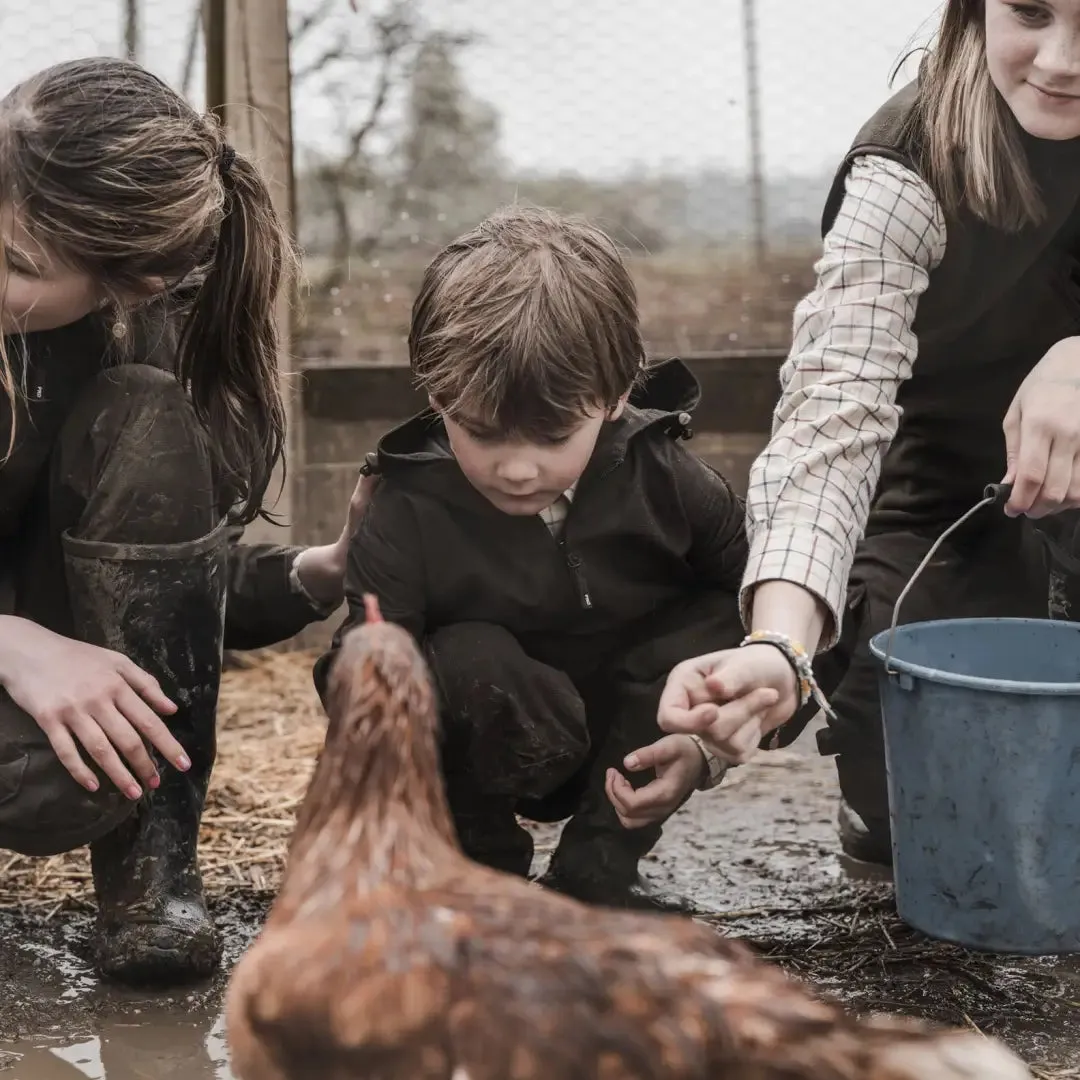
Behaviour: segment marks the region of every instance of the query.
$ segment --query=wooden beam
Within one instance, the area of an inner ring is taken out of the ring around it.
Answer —
[[[306,368],[304,376],[302,409],[307,427],[305,460],[315,466],[334,459],[316,447],[326,430],[343,431],[369,422],[389,428],[426,406],[425,396],[415,388],[409,368],[403,365],[340,365]],[[787,354],[777,349],[741,352],[691,353],[682,357],[700,383],[702,400],[694,411],[693,430],[701,432],[716,432],[724,434],[766,434],[771,430],[772,416],[780,392],[778,371]]]
[[[220,117],[236,150],[256,162],[268,183],[277,210],[293,231],[295,216],[291,111],[292,107],[287,0],[204,0],[207,106]],[[298,428],[301,421],[292,351],[292,313],[294,292],[284,290],[277,309],[281,343],[279,366],[288,427],[286,454],[288,482],[282,487],[282,472],[274,475],[264,506],[283,522],[281,526],[256,521],[246,530],[245,540],[290,543],[295,513],[294,487],[302,472],[299,451],[303,444]]]
[[[136,62],[140,61],[140,13],[138,0],[126,0],[124,7],[124,27],[125,55],[127,59]]]

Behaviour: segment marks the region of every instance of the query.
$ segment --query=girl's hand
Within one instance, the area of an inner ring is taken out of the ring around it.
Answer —
[[[122,654],[60,636],[28,620],[9,616],[0,619],[0,680],[10,696],[42,728],[62,764],[77,782],[90,791],[98,791],[98,780],[79,752],[76,740],[116,786],[134,801],[142,796],[142,790],[133,773],[152,789],[161,781],[144,739],[183,772],[190,768],[189,758],[157,714],[171,715],[178,707],[164,695],[157,681]]]
[[[1064,339],[1053,347],[1031,371],[1017,392],[1003,422],[1006,443],[1007,469],[1003,482],[1013,484],[1012,494],[1005,509],[1009,516],[1043,517],[1065,509],[1080,507],[1080,337]]]
[[[607,769],[605,786],[607,795],[615,809],[620,822],[628,830],[664,820],[677,810],[692,790],[700,783],[706,763],[701,751],[693,740],[683,735],[669,735],[626,756],[623,763],[628,772],[640,772],[651,768],[656,770],[656,779],[636,790],[617,769]]]
[[[334,543],[305,549],[297,556],[296,568],[301,581],[310,596],[320,603],[331,605],[340,604],[344,599],[344,582],[350,541],[358,527],[379,477],[362,475],[359,479],[350,498],[346,522],[340,535]]]
[[[359,478],[350,499],[345,525],[337,543],[342,552],[343,556],[347,556],[348,545],[357,529],[373,492],[380,479],[378,475],[362,475]],[[341,563],[344,569],[345,562],[344,557]]]
[[[666,732],[698,734],[715,755],[732,764],[745,763],[754,755],[764,735],[787,722],[796,712],[799,704],[798,687],[793,669],[781,651],[769,644],[756,644],[709,654],[682,662],[672,670],[660,700],[657,724]]]

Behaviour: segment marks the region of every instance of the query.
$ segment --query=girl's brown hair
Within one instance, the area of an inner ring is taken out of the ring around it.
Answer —
[[[263,514],[261,502],[284,447],[285,417],[278,381],[278,340],[275,307],[283,281],[296,263],[294,246],[273,206],[267,186],[250,160],[234,153],[215,117],[200,115],[177,93],[139,65],[118,58],[92,57],[50,67],[19,85],[0,104],[0,193],[18,209],[21,222],[53,256],[97,281],[102,295],[134,318],[160,305],[180,317],[174,368],[206,429],[226,488],[238,503],[238,519],[246,523]],[[20,386],[5,351],[0,347],[0,384],[15,408]],[[163,296],[142,307],[158,280],[165,282]]]
[[[1005,231],[1016,231],[1042,220],[1044,205],[1021,142],[1019,125],[994,85],[987,65],[985,37],[985,0],[948,0],[934,47],[921,64],[917,111],[926,134],[921,164],[925,177],[946,210],[954,214],[965,208],[984,221]]]

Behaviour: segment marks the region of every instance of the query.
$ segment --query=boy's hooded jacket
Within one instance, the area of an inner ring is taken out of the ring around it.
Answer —
[[[560,667],[610,647],[626,632],[640,634],[650,613],[699,589],[738,591],[747,556],[744,507],[725,480],[686,448],[692,409],[701,395],[696,379],[680,360],[659,365],[633,396],[620,419],[605,424],[586,470],[579,481],[559,540],[553,537],[540,515],[512,516],[499,511],[469,483],[450,452],[443,424],[433,412],[421,413],[386,435],[378,446],[376,470],[382,477],[352,544],[346,581],[349,615],[316,667],[316,682],[322,692],[333,655],[350,625],[364,620],[362,593],[375,593],[385,619],[399,623],[419,639],[447,624],[479,621],[496,624],[511,632],[531,655]]]

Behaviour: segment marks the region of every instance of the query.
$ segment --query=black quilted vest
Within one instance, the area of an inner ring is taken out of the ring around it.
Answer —
[[[1021,137],[1047,210],[1044,222],[1015,234],[992,228],[969,214],[946,215],[946,252],[918,303],[914,327],[919,345],[912,378],[901,389],[898,400],[904,411],[900,431],[885,460],[869,530],[907,525],[939,525],[951,520],[975,501],[984,483],[999,480],[1006,467],[1001,420],[1022,380],[1055,342],[1080,333],[1080,270],[1077,263],[1080,187],[1080,140],[1054,143],[1025,136]],[[838,170],[822,218],[823,235],[830,230],[842,202],[846,177],[854,159],[870,153],[892,159],[919,173],[922,128],[914,108],[916,84],[912,82],[887,101],[860,131]]]

